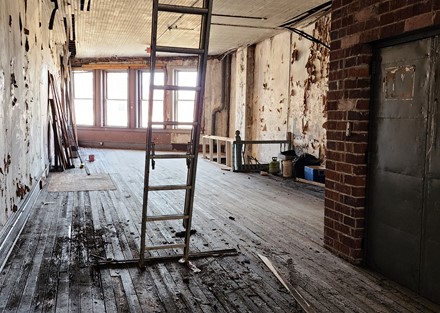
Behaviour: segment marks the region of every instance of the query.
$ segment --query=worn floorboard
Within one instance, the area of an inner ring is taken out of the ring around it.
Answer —
[[[191,252],[236,248],[240,253],[236,256],[197,259],[192,262],[202,271],[197,274],[177,262],[165,262],[149,265],[143,272],[137,268],[97,268],[93,266],[96,261],[115,259],[131,259],[139,257],[140,232],[144,162],[144,152],[100,149],[81,149],[82,155],[95,154],[95,162],[86,162],[92,174],[108,174],[113,180],[116,190],[48,192],[46,186],[36,203],[26,226],[0,276],[0,312],[200,312],[302,312],[299,306],[257,256],[262,253],[269,258],[287,280],[298,290],[317,312],[403,312],[440,312],[440,308],[381,276],[361,267],[350,265],[323,248],[323,190],[319,187],[307,185],[278,177],[228,172],[205,160],[200,159],[198,172],[194,207],[193,228],[197,231],[191,238]],[[151,185],[185,183],[186,167],[184,160],[158,160],[151,174]],[[184,191],[151,193],[149,215],[179,213],[183,207]],[[181,222],[150,222],[148,244],[177,243],[176,233],[182,231]],[[78,168],[66,171],[63,175],[86,175],[85,171]],[[163,256],[180,252],[174,249],[151,253]]]

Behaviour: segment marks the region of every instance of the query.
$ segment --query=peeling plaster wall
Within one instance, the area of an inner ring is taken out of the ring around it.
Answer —
[[[59,59],[56,48],[49,49],[50,36],[47,27],[49,19],[43,7],[48,6],[51,2],[43,1],[0,1],[0,37],[2,41],[0,48],[0,231],[8,220],[18,211],[23,200],[42,174],[48,162],[47,141],[47,125],[48,121],[47,102],[47,70],[56,73],[57,66],[53,60]]]
[[[328,81],[329,49],[321,45],[305,39],[296,34],[292,34],[291,72],[290,77],[290,98],[289,128],[292,133],[294,138],[293,143],[298,153],[309,153],[321,159],[325,159],[326,149],[326,132],[325,128],[327,119],[326,96],[328,89]],[[326,43],[329,43],[330,20],[330,16],[325,16],[302,30]]]
[[[231,102],[234,104],[231,108],[231,112],[233,116],[230,121],[233,121],[232,137],[234,136],[235,130],[239,130],[242,135],[242,139],[245,139],[246,127],[245,123],[246,119],[246,101],[247,79],[247,48],[239,48],[235,54],[235,62],[233,62],[232,75],[234,77],[235,85],[232,85],[235,91],[230,94],[234,96]]]
[[[255,61],[253,101],[252,139],[271,140],[285,139],[288,128],[287,122],[289,103],[289,78],[290,56],[290,47],[289,43],[291,39],[290,33],[286,32],[262,42],[256,46]],[[277,156],[280,150],[279,145],[275,144],[269,145],[258,145],[252,146],[252,153],[259,160],[270,161],[272,156]]]
[[[294,33],[285,32],[259,43],[255,46],[254,65],[251,71],[249,68],[249,47],[237,50],[233,69],[232,86],[231,122],[235,129],[240,130],[243,139],[258,140],[274,140],[285,139],[287,132],[292,132],[294,148],[298,154],[307,152],[325,160],[326,134],[326,95],[328,88],[328,76],[329,50],[322,45],[310,41]],[[298,28],[326,43],[330,42],[329,34],[330,20],[329,16],[324,16],[310,24]],[[262,162],[267,162],[279,154],[279,145],[254,145],[251,150],[252,155]],[[250,83],[248,74],[252,74],[253,86],[251,93],[247,87]],[[252,109],[250,114],[246,109],[246,105],[250,105]],[[248,137],[243,136],[247,131]],[[252,99],[251,103],[245,99]]]
[[[222,67],[222,59],[209,59],[207,66],[204,105],[204,134],[211,134],[212,122],[212,114],[216,109],[220,109],[223,105],[222,92],[222,82],[223,78]],[[215,135],[220,136],[227,136],[226,131],[227,127],[226,123],[227,123],[228,112],[226,106],[222,111],[216,114],[215,131]]]

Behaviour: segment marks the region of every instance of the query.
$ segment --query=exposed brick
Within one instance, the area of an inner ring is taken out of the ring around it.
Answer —
[[[360,9],[355,13],[354,17],[355,21],[361,22],[365,22],[372,19],[373,18],[377,15],[378,9],[378,5],[375,5],[366,7]]]
[[[355,197],[343,195],[341,195],[343,198],[343,203],[349,206],[358,207],[364,207],[365,205],[365,198],[363,197]]]
[[[330,140],[338,140],[340,141],[344,140],[345,136],[345,132],[337,131],[328,130],[327,133],[327,138]],[[331,159],[333,158],[328,157]]]
[[[354,248],[356,244],[356,240],[355,239],[344,234],[339,234],[339,238],[342,244],[348,247],[352,248],[352,247]]]
[[[345,184],[357,187],[364,187],[366,184],[366,177],[364,176],[346,175],[344,175],[344,183],[347,183]]]
[[[333,231],[334,231],[334,225],[335,221],[329,218],[325,217],[324,220],[324,226],[327,226],[329,228]]]
[[[352,217],[348,216],[344,216],[343,220],[344,224],[349,226],[353,228],[354,226],[355,228],[356,223],[356,219]],[[343,232],[346,233],[350,233],[350,231],[348,232]]]
[[[357,80],[355,79],[346,79],[348,80],[344,80],[344,87],[345,89],[349,89],[356,88],[357,86]],[[356,63],[355,61],[354,64]]]
[[[331,13],[331,18],[332,20],[336,20],[342,17],[342,10],[340,9],[333,9]],[[337,8],[336,6],[335,8]]]
[[[325,182],[325,188],[332,190],[335,190],[335,187],[336,183],[335,182],[328,179],[326,179]]]
[[[344,163],[336,163],[336,171],[339,172],[346,174],[352,174],[353,172],[353,165],[348,164]]]
[[[325,207],[327,207],[329,209],[334,209],[335,205],[335,202],[333,200],[329,199],[325,199],[324,202]],[[326,182],[327,184],[327,181]]]
[[[337,182],[341,181],[341,174],[335,171],[329,170],[327,169],[325,173],[326,177],[326,180],[332,180]],[[338,197],[337,199],[339,199]],[[334,200],[336,200],[335,198]]]
[[[366,155],[364,154],[357,154],[347,153],[345,156],[345,161],[349,164],[366,164]]]
[[[327,113],[329,111],[333,111],[338,109],[338,102],[335,100],[327,100],[327,111],[328,109]],[[329,129],[328,127],[327,129]]]
[[[351,249],[349,255],[351,257],[356,260],[357,260],[361,261],[363,258],[363,254],[364,254],[362,249]]]
[[[348,142],[359,142],[357,143],[364,142],[368,142],[368,135],[365,131],[365,133],[358,132],[354,132],[350,135],[352,136],[347,137],[346,140]]]
[[[332,50],[335,49],[340,49],[341,47],[341,40],[334,40],[336,41],[332,41],[330,45],[330,46]]]
[[[362,153],[366,153],[368,145],[365,143],[345,143],[346,147],[345,151],[352,153],[358,153],[356,154]]]
[[[368,121],[369,119],[369,112],[365,111],[349,111],[347,114],[347,119],[353,121]]]
[[[432,25],[433,17],[431,13],[425,13],[425,14],[412,17],[413,18],[408,18],[404,23],[404,31],[407,31],[406,32],[415,30],[423,28]]]
[[[327,157],[337,162],[341,162],[344,161],[345,154],[343,152],[329,151],[327,153]]]
[[[326,169],[331,170],[335,170],[336,164],[334,161],[330,160],[326,160]],[[329,143],[333,144],[336,144],[336,142],[334,142],[328,141],[327,143],[327,147],[328,149],[328,145]]]
[[[332,50],[330,53],[330,57],[331,55],[330,59],[333,60],[340,60],[344,58],[345,56],[345,51],[344,49],[341,49],[337,50]]]
[[[350,227],[342,223],[338,222],[334,222],[334,229],[339,232],[345,234],[349,233],[350,231]]]
[[[365,208],[361,207],[362,208],[354,208],[351,213],[350,215],[356,218],[365,218],[365,212],[366,214]]]
[[[343,38],[339,41],[340,44],[341,45],[336,48],[347,48],[355,45],[359,43],[360,34],[352,34],[354,35],[350,35]]]
[[[399,35],[404,32],[405,24],[406,23],[402,21],[402,22],[395,23],[387,26],[382,27],[380,31],[380,36],[382,39],[386,39],[386,38]]]
[[[356,175],[366,175],[367,173],[367,166],[365,165],[355,165],[353,168],[353,174]]]
[[[433,23],[437,25],[438,24],[440,24],[440,12],[437,12],[434,17],[434,19]]]
[[[324,230],[324,235],[329,237],[332,238],[336,239],[337,237],[337,233],[334,229],[334,224],[330,224],[329,226],[325,225]],[[328,221],[330,220],[325,220]]]
[[[325,192],[325,197],[336,202],[339,202],[342,195],[332,190],[328,189],[326,189]]]
[[[368,131],[369,129],[369,123],[365,121],[358,121],[353,123],[353,131]]]
[[[341,221],[343,217],[344,216],[340,213],[334,210],[331,210],[327,208],[325,210],[325,215],[326,217],[331,219],[335,221]]]
[[[357,67],[353,67],[348,69],[348,77],[354,77],[352,78],[363,77],[369,77],[370,75],[370,68],[367,66],[359,66]]]
[[[363,238],[365,231],[362,229],[351,228],[350,231],[350,236],[356,238]]]
[[[327,112],[327,116],[329,120],[333,120],[335,121],[340,120],[345,118],[346,114],[346,112],[334,110],[330,110]]]
[[[347,195],[351,194],[351,187],[350,187],[347,185],[339,183],[335,183],[334,190],[342,194],[347,194]]]
[[[381,1],[380,5],[379,3],[378,14],[381,14],[389,11],[390,9],[390,2],[388,1]]]
[[[364,99],[357,99],[356,104],[356,106],[355,106],[357,110],[369,110],[370,106],[370,100]]]
[[[342,98],[343,94],[343,92],[341,91],[330,91],[329,93],[328,91],[327,97],[328,101],[336,100]]]
[[[356,223],[355,227],[358,228],[362,228],[362,230],[365,226],[365,219],[363,218],[358,218],[360,219],[356,219]]]
[[[413,15],[421,15],[425,13],[429,13],[431,16],[431,11],[432,5],[431,1],[417,1],[417,3],[415,3],[411,6],[412,10],[411,9]],[[435,2],[437,2],[439,1],[435,0]]]
[[[371,94],[370,89],[351,89],[353,90],[349,90],[348,95],[349,98],[354,99],[369,99]]]
[[[348,34],[354,34],[359,33],[365,30],[365,22],[358,22],[360,23],[356,23],[349,26],[348,30]],[[356,37],[359,38],[359,37],[360,36]],[[356,43],[358,43],[357,41]]]
[[[353,208],[347,205],[340,202],[335,202],[335,211],[339,212],[344,215],[351,215]]]

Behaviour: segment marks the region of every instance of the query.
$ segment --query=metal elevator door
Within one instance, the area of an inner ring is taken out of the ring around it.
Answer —
[[[367,263],[372,268],[435,302],[440,303],[440,167],[439,114],[438,101],[440,93],[439,40],[434,37],[417,41],[384,48],[378,51],[375,80],[374,106],[371,119],[370,152],[368,180],[367,233]]]

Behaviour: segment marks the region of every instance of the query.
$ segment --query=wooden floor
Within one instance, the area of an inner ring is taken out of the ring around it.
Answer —
[[[334,256],[323,248],[323,192],[320,187],[310,186],[277,177],[228,172],[205,160],[199,160],[193,227],[197,231],[192,237],[191,250],[195,252],[219,249],[235,248],[240,252],[237,256],[201,258],[193,261],[202,272],[195,273],[177,262],[163,262],[148,266],[144,272],[136,268],[96,268],[92,265],[98,260],[138,258],[143,176],[144,153],[135,151],[82,149],[82,154],[95,154],[95,162],[87,164],[92,173],[109,173],[117,189],[100,191],[47,192],[45,187],[35,205],[30,218],[13,252],[0,276],[0,312],[302,312],[294,300],[256,255],[263,254],[271,260],[285,278],[298,290],[317,312],[440,312],[440,308],[380,276],[362,268],[353,266]],[[186,169],[184,162],[159,160],[152,174],[152,183],[166,184],[184,182]],[[156,193],[150,199],[155,211],[150,214],[177,213],[183,206],[183,193],[176,191],[172,193]],[[179,222],[156,222],[150,229],[152,243],[176,243],[175,233],[183,230]],[[85,173],[77,167],[64,175]]]

